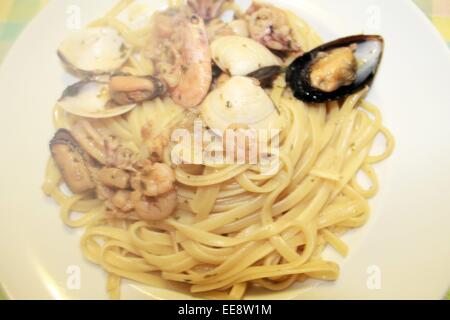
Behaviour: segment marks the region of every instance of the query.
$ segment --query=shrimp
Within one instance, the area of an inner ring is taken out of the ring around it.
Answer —
[[[177,206],[177,195],[175,190],[169,192],[159,196],[155,198],[142,196],[139,192],[133,192],[132,198],[136,198],[134,205],[136,214],[143,220],[148,220],[152,221],[165,219],[173,213]]]
[[[163,159],[164,152],[165,148],[169,145],[169,137],[163,133],[162,133],[151,140],[148,145],[148,150],[150,154],[150,159],[153,161],[159,161]]]
[[[161,39],[164,38],[168,38],[172,35],[174,30],[180,22],[183,17],[180,11],[174,8],[159,12],[156,12],[153,16],[153,23],[155,27],[154,31],[156,32],[156,36]]]
[[[160,77],[165,81],[168,87],[172,88],[176,87],[181,77],[182,58],[180,53],[181,49],[180,41],[176,39],[177,35],[176,31],[186,18],[182,11],[174,9],[171,9],[155,13],[153,17],[153,22],[154,28],[152,34],[146,47],[144,53],[148,58],[152,60]],[[182,31],[177,33],[181,35]]]
[[[173,171],[171,167],[166,164],[162,163],[155,163],[148,168],[144,168],[142,173],[138,173],[133,177],[132,177],[130,182],[133,189],[139,191],[144,195],[150,197],[155,197],[173,190],[174,188],[175,176]]]
[[[296,42],[292,34],[292,30],[289,24],[286,14],[281,10],[270,5],[254,4],[247,10],[246,19],[248,23],[249,31],[252,38],[269,48],[274,50],[285,51],[299,51],[300,47]]]
[[[130,212],[134,208],[133,204],[131,200],[131,196],[132,192],[131,191],[123,190],[118,190],[110,200],[112,204],[116,208],[125,213]]]
[[[126,190],[119,190],[114,193],[105,201],[106,213],[107,217],[110,218],[120,219],[137,218],[133,211],[134,205],[131,199],[131,192]]]
[[[217,17],[219,15],[222,5],[228,0],[188,0],[188,5],[193,9],[195,13],[205,20],[207,21]]]
[[[206,30],[205,24],[202,18],[196,15],[187,18],[184,11],[180,10],[173,9],[162,12],[158,12],[154,17],[154,23],[155,27],[151,38],[144,52],[148,58],[153,60],[159,75],[166,83],[169,88],[169,93],[175,103],[186,108],[194,107],[200,104],[208,93],[212,80],[212,62]]]
[[[107,200],[112,199],[110,198],[114,196],[114,192],[113,188],[111,188],[97,181],[96,182],[96,186],[95,190],[97,198],[101,200]]]
[[[129,184],[130,174],[125,171],[117,168],[103,167],[98,171],[97,176],[98,181],[108,187],[123,189],[127,188]]]
[[[177,204],[177,198],[174,186],[175,176],[170,166],[162,163],[157,163],[151,164],[150,160],[141,164],[142,172],[133,173],[128,185],[129,174],[121,170],[112,168],[102,168],[103,172],[99,175],[104,183],[115,188],[116,192],[104,185],[98,184],[111,192],[103,197],[106,202],[107,212],[111,217],[120,218],[132,217],[134,209],[134,215],[143,220],[159,220],[164,219],[170,215],[175,209]]]
[[[186,108],[198,106],[206,96],[210,88],[212,80],[212,71],[211,56],[208,39],[203,20],[194,14],[189,20],[185,21],[185,25],[179,28],[182,39],[182,55],[181,77],[176,87],[172,88],[170,93],[174,102]]]

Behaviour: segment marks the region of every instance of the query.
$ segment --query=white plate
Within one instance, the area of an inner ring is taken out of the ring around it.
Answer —
[[[450,284],[450,201],[449,196],[450,174],[450,57],[448,49],[432,26],[417,8],[408,0],[387,1],[381,0],[312,0],[294,1],[282,0],[274,2],[282,6],[293,8],[328,40],[346,35],[364,32],[382,34],[387,42],[383,64],[369,98],[381,107],[385,123],[393,132],[398,143],[394,155],[377,167],[381,185],[380,193],[371,203],[373,214],[368,224],[344,237],[350,246],[350,254],[346,259],[336,258],[342,267],[339,281],[328,283],[309,282],[308,288],[295,287],[282,293],[262,296],[258,298],[376,298],[414,298],[441,299]],[[57,205],[43,195],[40,188],[48,155],[48,142],[53,133],[51,114],[54,103],[69,80],[65,74],[56,56],[56,49],[59,43],[68,33],[67,24],[68,14],[79,7],[83,24],[103,14],[115,1],[69,0],[52,1],[29,25],[10,52],[0,70],[1,124],[0,223],[0,281],[12,299],[106,298],[104,272],[83,259],[78,245],[81,231],[65,228],[59,218]],[[124,282],[123,298],[182,298],[182,295]],[[69,266],[78,266],[81,271],[81,289],[71,291],[67,286]],[[373,286],[376,275],[380,275],[380,287]],[[162,1],[148,1],[156,7]]]

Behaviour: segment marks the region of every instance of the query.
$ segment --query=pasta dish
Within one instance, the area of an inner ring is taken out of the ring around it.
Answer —
[[[66,70],[80,79],[63,92],[54,109],[55,134],[51,141],[43,191],[59,205],[61,219],[68,227],[85,229],[80,243],[83,255],[108,273],[107,290],[112,299],[120,298],[120,279],[129,279],[145,285],[190,293],[197,297],[216,299],[242,299],[251,288],[283,290],[308,279],[335,280],[339,274],[339,265],[321,258],[323,251],[328,245],[345,257],[349,248],[340,238],[346,231],[363,226],[369,218],[369,201],[378,191],[378,181],[373,165],[387,158],[393,152],[394,140],[388,129],[384,127],[379,109],[365,99],[382,58],[384,40],[379,35],[355,35],[326,43],[299,17],[290,11],[262,2],[254,2],[245,10],[231,0],[169,0],[167,7],[151,13],[141,1],[122,0],[104,16],[68,36],[58,48],[58,55]],[[386,147],[380,155],[370,151],[378,135],[385,137]],[[362,183],[361,174],[370,182]]]

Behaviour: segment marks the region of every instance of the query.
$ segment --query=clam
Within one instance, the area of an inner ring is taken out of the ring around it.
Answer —
[[[273,102],[256,80],[248,77],[234,76],[227,81],[208,95],[202,104],[201,109],[201,115],[207,126],[213,130],[221,130],[222,132],[227,129],[238,126],[243,126],[252,129],[275,129],[280,128],[281,117]]]
[[[131,52],[130,48],[126,44],[124,40],[115,29],[107,27],[101,27],[97,28],[90,28],[81,30],[73,33],[63,41],[58,49],[58,56],[68,67],[76,72],[89,75],[107,74],[112,73],[121,67],[127,60]]]
[[[228,28],[236,35],[243,37],[249,37],[249,33],[247,24],[245,20],[241,19],[235,19],[227,24]]]
[[[373,35],[357,35],[336,40],[322,45],[296,59],[288,68],[286,74],[286,80],[293,92],[296,98],[305,102],[314,103],[318,103],[341,99],[357,91],[371,83],[375,75],[382,58],[384,45],[384,41],[381,36]]]
[[[137,104],[145,101],[152,100],[164,94],[166,89],[164,83],[154,76],[140,77],[125,75],[115,75],[110,78],[109,82],[96,80],[87,80],[76,83],[70,86],[63,92],[62,96],[57,104],[66,111],[79,116],[90,118],[105,118],[117,116],[125,113],[134,108]]]
[[[86,80],[74,84],[66,88],[58,102],[57,105],[69,113],[79,116],[90,118],[105,118],[118,116],[127,112],[134,108],[137,104],[118,105],[112,101],[109,83],[105,82]]]
[[[211,47],[212,56],[214,61],[219,68],[225,72],[233,76],[246,76],[251,75],[261,80],[270,77],[275,73],[279,72],[281,64],[281,60],[268,49],[256,41],[249,38],[234,35],[232,36],[223,36],[218,38],[212,42]],[[263,72],[260,71],[263,68]]]

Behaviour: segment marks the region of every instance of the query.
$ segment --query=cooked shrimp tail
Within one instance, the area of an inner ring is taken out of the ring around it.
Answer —
[[[141,219],[153,221],[166,219],[168,217],[173,213],[176,208],[177,204],[177,198],[176,191],[171,191],[167,193],[154,198],[147,197],[143,196],[135,202],[135,210],[137,214]]]
[[[171,96],[175,103],[187,108],[198,106],[203,100],[207,94],[210,88],[212,80],[212,61],[210,52],[208,38],[203,20],[200,16],[193,15],[189,20],[185,21],[185,25],[180,29],[184,30],[183,35],[182,60],[183,60],[182,71],[180,80],[177,86],[171,90]]]

